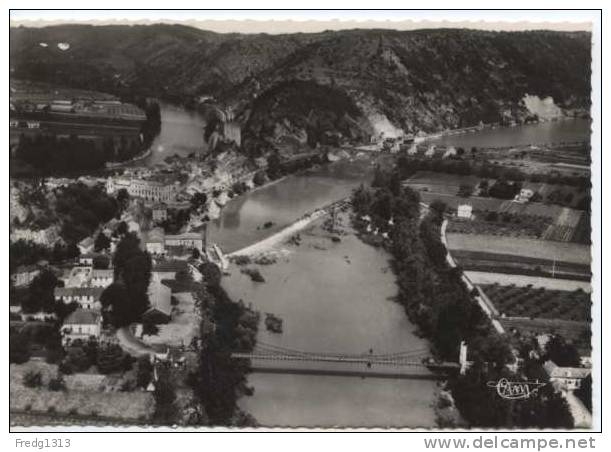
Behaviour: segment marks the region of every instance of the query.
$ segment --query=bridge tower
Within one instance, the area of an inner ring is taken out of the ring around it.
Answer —
[[[467,345],[465,341],[461,341],[460,346],[459,354],[460,374],[463,375],[465,374],[471,363],[467,360],[467,355],[468,349]]]

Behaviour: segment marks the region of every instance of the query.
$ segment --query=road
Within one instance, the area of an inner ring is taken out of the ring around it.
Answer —
[[[117,330],[116,335],[117,339],[119,340],[119,344],[124,351],[135,357],[155,355],[157,352],[151,347],[136,338],[128,327],[122,327]]]

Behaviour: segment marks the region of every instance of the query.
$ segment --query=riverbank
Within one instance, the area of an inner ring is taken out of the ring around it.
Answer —
[[[152,150],[150,147],[142,153],[138,155],[127,161],[119,162],[105,162],[105,168],[110,169],[117,169],[125,167],[131,164],[136,163],[150,156],[152,152]]]
[[[303,216],[303,217],[283,229],[264,239],[247,247],[231,253],[228,255],[229,257],[244,256],[251,256],[269,251],[273,247],[287,240],[292,236],[308,227],[315,221],[331,213],[333,209],[347,200],[339,200],[329,205],[323,207]]]

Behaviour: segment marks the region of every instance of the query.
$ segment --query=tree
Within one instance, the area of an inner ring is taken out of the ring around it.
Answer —
[[[97,366],[100,373],[107,374],[120,371],[124,365],[124,353],[118,344],[108,344],[99,348],[98,353]]]
[[[105,321],[116,327],[128,326],[138,320],[141,313],[139,308],[129,296],[126,286],[121,283],[112,283],[102,293],[100,299],[102,305]]]
[[[130,197],[128,191],[124,188],[122,188],[118,190],[116,198],[121,208],[121,210],[125,210],[128,206]]]
[[[121,221],[117,226],[115,233],[117,236],[122,237],[126,235],[129,231],[127,223],[125,221]]]
[[[267,174],[270,180],[278,179],[282,174],[282,170],[279,156],[277,152],[274,152],[267,157]]]
[[[51,391],[65,391],[66,387],[64,379],[61,373],[57,372],[59,373],[54,378],[50,379],[48,385],[48,389]]]
[[[189,270],[185,269],[178,271],[175,276],[175,280],[182,283],[188,283],[193,281],[192,275],[191,274]]]
[[[49,313],[54,312],[55,306],[54,288],[60,285],[59,281],[52,271],[48,269],[43,269],[32,281],[28,289],[28,296],[22,300],[22,308],[24,313],[33,313],[41,311]]]
[[[32,388],[38,388],[42,386],[42,374],[38,371],[30,370],[25,373],[23,377],[23,382],[24,386]]]
[[[468,184],[461,184],[458,191],[457,195],[461,197],[467,198],[470,197],[473,192],[474,188],[472,185]]]
[[[124,325],[137,321],[150,305],[147,294],[151,276],[152,262],[149,254],[140,249],[140,241],[134,233],[127,233],[117,246],[113,259],[115,281],[121,282],[127,294],[120,294],[116,288],[110,293],[119,300],[123,300],[126,295],[129,301],[121,304],[112,303],[114,321]]]
[[[164,425],[170,425],[175,424],[179,413],[175,403],[176,399],[176,394],[167,371],[161,371],[155,385],[155,389],[153,394],[155,399],[155,409],[154,418],[155,422]]]
[[[200,192],[193,194],[193,195],[190,200],[191,208],[192,210],[197,211],[200,207],[205,206],[205,205],[207,201],[207,195],[204,193],[199,193]]]
[[[214,263],[206,262],[200,265],[199,270],[202,275],[202,279],[206,285],[215,287],[220,285],[222,274],[218,267]]]
[[[84,372],[89,369],[93,362],[92,362],[82,346],[73,346],[68,348],[66,355],[63,362],[62,361],[63,368],[67,370],[65,373],[75,373]]]
[[[253,180],[254,185],[259,186],[263,185],[264,184],[266,179],[265,174],[263,171],[259,171],[254,175]]]
[[[553,361],[557,365],[561,367],[579,367],[581,363],[579,352],[573,344],[569,343],[560,335],[552,335],[545,346],[545,352],[544,359]]]
[[[575,391],[575,395],[581,400],[589,411],[592,412],[592,375],[587,375],[589,376],[582,380],[580,388]]]
[[[139,387],[146,389],[148,385],[151,381],[153,376],[153,367],[148,356],[143,356],[138,358],[136,364],[136,382]]]
[[[109,238],[102,232],[100,231],[96,237],[95,241],[94,242],[94,249],[98,252],[104,250],[109,250],[110,248],[111,242]]]
[[[108,269],[110,265],[110,259],[108,256],[104,255],[96,255],[93,259],[93,268],[96,269]]]
[[[11,331],[9,339],[9,359],[10,363],[22,364],[28,361],[30,357],[30,342],[27,336],[22,334]]]
[[[142,336],[146,335],[151,336],[158,334],[159,330],[159,329],[155,323],[151,321],[147,318],[145,318],[142,324]]]

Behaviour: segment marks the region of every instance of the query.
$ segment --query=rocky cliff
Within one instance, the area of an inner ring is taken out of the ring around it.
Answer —
[[[411,133],[469,126],[482,122],[520,121],[532,114],[532,98],[547,99],[546,112],[588,111],[590,100],[591,35],[585,32],[573,33],[545,31],[517,32],[497,32],[457,29],[443,29],[410,31],[362,30],[286,35],[263,35],[219,34],[188,27],[168,25],[138,26],[82,26],[73,25],[41,28],[12,28],[10,32],[11,76],[124,94],[150,95],[195,105],[197,99],[212,98],[218,103],[231,106],[242,126],[243,143],[245,147],[284,140],[296,144],[337,138],[358,140],[368,135],[384,132],[387,137],[401,131]]]

